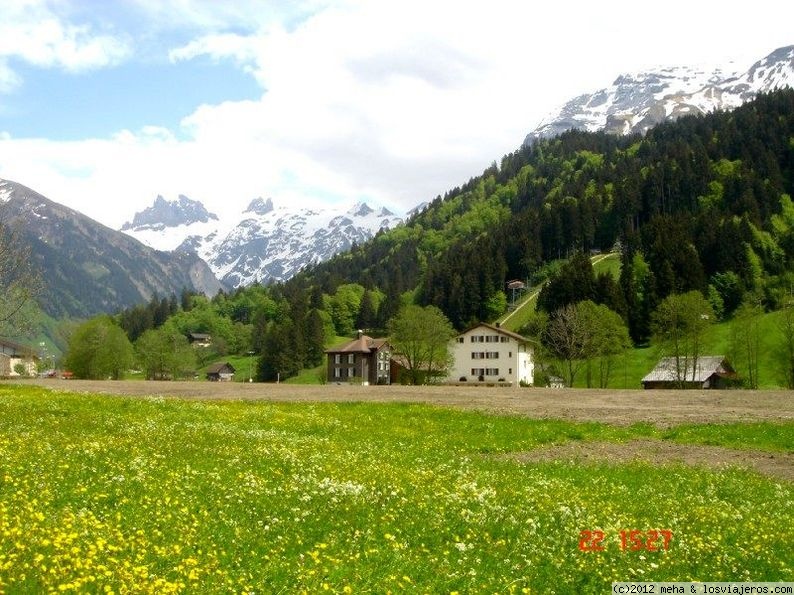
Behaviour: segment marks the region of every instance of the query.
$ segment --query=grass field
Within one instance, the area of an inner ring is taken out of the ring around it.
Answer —
[[[708,445],[715,460],[728,446],[762,458],[791,457],[794,423],[696,424],[659,429],[647,423],[625,426],[496,415],[407,403],[294,403],[189,401],[55,392],[34,386],[0,385],[0,592],[230,593],[259,592],[604,593],[612,580],[790,580],[794,566],[789,527],[794,526],[794,490],[790,479],[737,468],[695,467],[672,461],[662,463],[631,459],[571,459],[553,454],[561,446],[628,448],[635,441],[684,449],[691,445]],[[642,549],[621,548],[620,531],[640,530]],[[582,531],[604,532],[603,551],[589,551],[597,544]],[[651,531],[672,533],[666,551]]]

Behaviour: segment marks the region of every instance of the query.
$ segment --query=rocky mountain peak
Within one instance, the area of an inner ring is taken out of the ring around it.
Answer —
[[[212,220],[218,221],[217,215],[208,211],[200,201],[193,200],[184,195],[180,194],[176,200],[166,200],[162,195],[158,195],[151,206],[135,214],[132,221],[126,223],[121,227],[121,231],[149,229],[160,230],[170,227],[176,227],[182,225],[190,225],[194,223],[206,223]]]
[[[352,215],[358,217],[364,217],[374,212],[372,208],[364,202],[360,202],[353,207],[349,212]]]
[[[274,206],[271,197],[265,200],[259,197],[250,202],[244,213],[250,213],[258,215],[266,215],[274,210]]]

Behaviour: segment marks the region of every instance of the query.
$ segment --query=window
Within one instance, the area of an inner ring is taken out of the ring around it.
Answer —
[[[348,354],[347,362],[350,364],[354,364],[355,362],[355,355],[353,354]]]
[[[484,376],[485,374],[485,369],[479,368],[472,368],[471,371],[471,375],[474,376]]]
[[[471,338],[471,342],[473,343],[480,342],[484,342],[485,337],[480,335],[472,335]]]
[[[472,359],[484,359],[486,355],[484,352],[472,352]]]
[[[490,369],[486,369],[485,374],[487,376],[499,376],[499,369],[497,368],[488,368]]]
[[[503,336],[500,337],[500,342],[503,343],[509,343],[510,341],[509,337]]]
[[[339,367],[335,367],[337,368],[334,368],[334,378],[341,378],[341,370]]]
[[[508,374],[512,375],[513,373],[513,369],[511,368],[509,368]]]
[[[354,377],[355,372],[354,368],[349,368],[347,369],[348,373],[348,377],[350,378]]]
[[[487,352],[485,355],[486,359],[498,359],[499,357],[499,352]]]
[[[458,343],[463,343],[465,342],[465,338],[461,336],[462,337],[458,337],[457,340]]]
[[[510,358],[514,357],[512,355],[512,351],[510,351],[508,357]]]
[[[339,354],[335,354],[334,359],[334,363],[336,364],[340,364],[341,362],[341,355]]]

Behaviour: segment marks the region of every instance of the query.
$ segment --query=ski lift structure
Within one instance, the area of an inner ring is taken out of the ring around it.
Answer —
[[[516,300],[520,298],[526,290],[527,284],[523,281],[516,279],[507,282],[506,285],[507,289],[511,292],[511,300],[510,309],[514,309],[516,305]]]

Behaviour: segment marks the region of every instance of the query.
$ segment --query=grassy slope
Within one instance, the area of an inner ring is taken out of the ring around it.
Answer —
[[[515,310],[500,318],[500,322],[504,328],[516,332],[526,324],[534,314],[540,287],[533,288],[520,300],[518,300],[518,306]],[[620,274],[620,257],[619,253],[609,253],[591,257],[594,272],[597,275],[603,272],[610,272],[616,279]]]
[[[761,389],[780,388],[784,385],[779,372],[777,360],[779,349],[778,344],[781,338],[778,326],[781,312],[773,312],[762,315],[759,322],[760,330],[760,345],[758,359],[760,385]],[[641,348],[635,348],[630,350],[616,361],[615,370],[608,385],[613,388],[639,388],[641,379],[651,371],[662,354],[655,346]],[[703,355],[717,355],[732,356],[730,344],[731,321],[714,324],[709,330],[705,338],[703,350]],[[576,386],[586,386],[583,371],[576,382]],[[733,361],[740,374],[746,373],[739,361]]]
[[[762,316],[760,323],[759,375],[761,388],[779,388],[783,386],[778,369],[776,358],[780,336],[778,328],[780,313],[774,312]],[[609,385],[613,388],[641,388],[640,381],[656,364],[661,354],[656,347],[633,348],[616,361]],[[710,329],[704,344],[704,354],[730,356],[730,321],[716,324]],[[537,295],[534,291],[503,324],[506,329],[515,331],[525,325],[534,312]],[[610,272],[616,279],[620,273],[620,261],[618,253],[593,258],[594,273]],[[584,372],[580,372],[575,386],[585,386]]]
[[[135,592],[139,593],[276,591],[341,592],[546,592],[553,584],[558,592],[603,593],[614,580],[788,581],[794,568],[789,529],[794,523],[793,485],[733,469],[717,472],[674,464],[660,468],[644,463],[586,465],[564,461],[524,464],[494,455],[568,441],[617,441],[651,436],[684,442],[747,446],[751,437],[768,436],[752,448],[792,451],[794,424],[690,426],[674,434],[645,425],[621,428],[598,424],[495,416],[408,404],[301,404],[187,402],[49,393],[39,388],[0,386],[0,591]],[[674,536],[668,552],[632,552],[619,549],[620,529],[670,529]],[[606,551],[583,553],[578,549],[581,530],[604,530]]]

